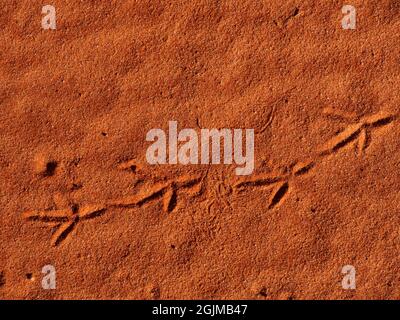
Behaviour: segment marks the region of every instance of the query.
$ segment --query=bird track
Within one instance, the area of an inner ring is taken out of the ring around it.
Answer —
[[[294,179],[307,173],[315,166],[315,161],[311,160],[302,162],[298,162],[293,165],[289,169],[287,173],[279,174],[280,173],[263,174],[253,177],[250,179],[244,179],[235,184],[234,188],[240,192],[242,190],[247,187],[265,187],[272,188],[272,193],[269,199],[268,204],[268,209],[273,209],[282,203],[286,195],[289,193],[291,184],[292,184]]]
[[[354,114],[327,108],[322,111],[324,115],[349,123],[346,128],[324,144],[317,152],[315,158],[297,162],[289,167],[286,172],[278,173],[259,174],[249,178],[243,178],[233,183],[225,181],[222,175],[218,178],[213,188],[211,199],[206,201],[208,213],[213,205],[219,204],[232,209],[230,197],[233,192],[240,192],[247,188],[261,187],[272,190],[268,200],[268,209],[274,209],[280,206],[291,192],[292,185],[296,179],[309,173],[324,157],[334,154],[339,150],[354,142],[358,156],[364,154],[370,143],[372,133],[376,128],[386,126],[396,119],[395,115],[385,112],[381,112],[368,116],[358,117]],[[204,177],[197,175],[195,176],[183,176],[164,182],[153,183],[150,187],[144,187],[136,194],[107,201],[103,204],[85,205],[72,204],[60,209],[27,211],[22,213],[22,217],[28,221],[39,222],[51,225],[57,224],[57,228],[50,241],[53,246],[59,246],[81,223],[103,215],[109,208],[139,208],[148,203],[155,201],[161,201],[164,213],[172,213],[178,205],[178,194],[181,190],[185,190],[187,195],[193,197],[203,192]],[[142,169],[133,159],[118,165],[118,170],[125,170],[134,173]],[[271,112],[266,127],[270,125],[274,116],[275,107]],[[62,200],[57,206],[66,204]]]
[[[105,204],[95,205],[87,205],[81,206],[74,204],[62,209],[40,210],[29,211],[23,212],[22,216],[25,220],[30,221],[46,223],[51,225],[57,222],[57,228],[51,238],[51,245],[57,246],[70,235],[75,228],[83,221],[93,219],[103,214],[110,208],[129,208],[140,207],[152,201],[162,199],[163,209],[165,213],[170,213],[177,207],[177,197],[178,191],[182,189],[187,190],[189,195],[196,195],[196,188],[201,182],[201,176],[192,177],[184,176],[165,183],[158,183],[149,188],[144,188],[138,194],[124,197],[105,202]]]
[[[353,142],[354,140],[356,143],[356,150],[357,154],[362,155],[368,147],[371,140],[371,134],[374,129],[387,125],[392,122],[396,117],[392,114],[381,112],[370,116],[366,116],[359,119],[355,116],[333,110],[328,108],[323,111],[326,115],[341,119],[347,122],[351,121],[352,123],[348,125],[345,129],[325,144],[320,151],[320,155],[324,155],[331,154]]]
[[[236,190],[240,191],[247,187],[263,187],[272,188],[272,193],[268,202],[268,209],[273,209],[281,204],[289,193],[294,179],[307,173],[313,168],[327,155],[335,154],[338,150],[343,148],[352,142],[356,142],[356,151],[358,155],[363,155],[371,140],[371,134],[376,128],[386,126],[396,119],[395,115],[384,112],[380,112],[369,116],[359,117],[353,114],[341,111],[334,110],[330,108],[325,108],[323,113],[328,116],[351,123],[345,129],[322,146],[318,151],[314,159],[298,162],[290,168],[288,173],[281,174],[277,173],[261,174],[250,178],[246,178],[233,185]]]

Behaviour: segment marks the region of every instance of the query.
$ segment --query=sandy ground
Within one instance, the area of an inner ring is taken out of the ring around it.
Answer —
[[[0,7],[0,298],[13,299],[400,299],[400,250],[399,231],[400,133],[397,117],[399,106],[400,7],[397,0],[351,1],[357,9],[357,31],[342,30],[342,1],[199,1],[128,0],[124,1],[51,1],[57,10],[57,31],[41,30],[42,1],[7,0]],[[166,128],[170,120],[178,121],[180,128],[255,128],[255,171],[250,177],[236,177],[232,166],[152,166],[146,163],[146,132],[153,128]],[[52,264],[57,270],[57,290],[44,290],[41,285],[43,265]],[[356,268],[357,290],[342,290],[342,266],[350,264]],[[279,176],[279,183],[268,183],[270,176]]]

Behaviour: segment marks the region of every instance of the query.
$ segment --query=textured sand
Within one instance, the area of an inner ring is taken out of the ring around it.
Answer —
[[[342,1],[157,1],[51,1],[57,10],[57,31],[41,30],[41,1],[9,0],[0,7],[0,298],[15,299],[198,299],[400,299],[400,236],[399,232],[400,132],[396,116],[399,109],[400,6],[397,0],[351,1],[358,11],[357,31],[344,31],[340,26]],[[256,168],[253,175],[243,180],[234,175],[233,166],[149,166],[145,160],[145,135],[151,128],[167,128],[168,120],[177,120],[181,128],[254,128],[256,132],[255,149]],[[357,290],[343,291],[341,268],[349,263],[357,269]],[[43,290],[41,268],[48,263],[57,269],[57,290]],[[267,185],[270,175],[283,176],[281,184]],[[294,165],[312,164],[296,176]],[[63,222],[40,221],[48,214]]]

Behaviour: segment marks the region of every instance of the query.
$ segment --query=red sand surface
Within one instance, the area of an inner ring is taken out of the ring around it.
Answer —
[[[351,1],[357,9],[357,30],[342,30],[342,1],[169,1],[151,0],[102,1],[54,0],[51,4],[57,8],[57,30],[42,30],[42,1],[10,0],[0,5],[0,298],[7,299],[400,299],[400,250],[399,231],[400,133],[397,116],[399,109],[400,6],[397,0]],[[233,166],[180,165],[152,166],[146,163],[146,133],[153,128],[167,129],[168,121],[177,120],[181,128],[255,128],[255,172],[249,177],[235,177]],[[41,285],[43,265],[52,264],[57,270],[57,290],[44,290]],[[350,264],[356,268],[357,290],[343,290],[341,267]],[[267,183],[275,175],[282,178],[278,183]],[[306,166],[298,175],[294,168]]]

